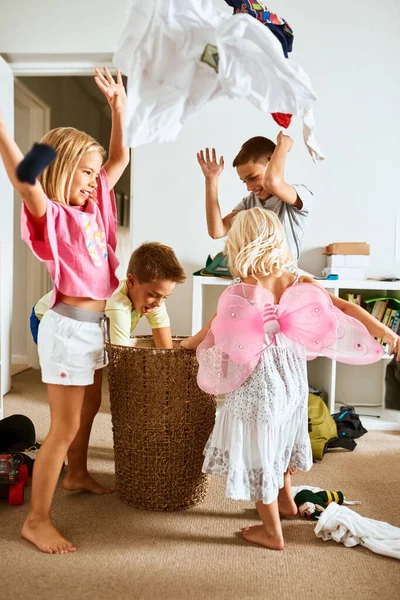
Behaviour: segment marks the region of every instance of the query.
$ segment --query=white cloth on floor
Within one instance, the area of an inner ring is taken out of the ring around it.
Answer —
[[[295,497],[300,491],[304,490],[308,490],[314,493],[321,491],[324,491],[323,488],[312,486],[302,485],[304,486],[292,486],[291,489],[293,497]]]
[[[331,503],[320,516],[314,531],[316,536],[326,540],[332,539],[337,542],[342,542],[345,546],[350,547],[360,544],[366,547],[376,553],[395,558],[400,559],[400,528],[391,525],[387,523],[363,517],[350,509],[346,507]]]
[[[269,29],[248,14],[231,16],[214,7],[211,0],[131,0],[124,29],[121,34],[113,62],[128,78],[128,97],[124,132],[125,142],[133,148],[145,143],[174,141],[188,118],[212,100],[219,97],[246,98],[259,109],[268,113],[280,112],[301,116],[304,124],[303,133],[306,144],[314,160],[324,159],[314,136],[315,128],[312,107],[317,98],[303,69],[293,61],[284,57],[281,44]],[[216,46],[218,54],[218,72],[201,58],[208,44]]]

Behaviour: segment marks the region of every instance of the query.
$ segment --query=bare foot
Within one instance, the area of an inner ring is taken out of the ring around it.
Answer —
[[[21,534],[24,538],[36,546],[41,552],[52,554],[64,554],[76,551],[76,547],[62,536],[53,525],[50,520],[35,520],[28,517],[25,522],[22,529]]]
[[[278,508],[279,512],[281,515],[286,517],[295,516],[298,514],[298,508],[296,504],[295,503],[293,498],[289,498],[282,499],[278,497]]]
[[[258,525],[245,528],[242,532],[243,538],[250,542],[266,547],[273,550],[283,550],[284,546],[284,541],[282,536],[272,535],[267,534],[263,525]]]
[[[79,476],[69,475],[68,472],[63,481],[63,485],[64,489],[71,491],[86,491],[91,493],[100,495],[113,493],[115,490],[111,488],[106,488],[102,486],[94,479],[93,479],[89,473]]]

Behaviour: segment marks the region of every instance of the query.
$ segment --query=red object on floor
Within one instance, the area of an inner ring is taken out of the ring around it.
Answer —
[[[285,128],[288,128],[291,123],[291,120],[293,115],[282,113],[271,113],[271,114],[273,118],[278,124],[279,125]]]
[[[27,465],[23,464],[21,464],[19,468],[18,475],[18,481],[23,483],[25,486],[28,485],[29,476],[28,469]]]
[[[19,481],[14,484],[10,485],[9,492],[9,504],[12,505],[22,505],[24,502],[24,484]]]

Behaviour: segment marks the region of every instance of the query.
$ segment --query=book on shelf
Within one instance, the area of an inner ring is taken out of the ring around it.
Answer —
[[[398,309],[391,309],[391,311],[387,324],[387,325],[391,330],[393,322],[396,315],[398,311],[396,310]]]
[[[346,293],[345,295],[345,299],[350,302],[361,306],[361,296],[360,294]]]
[[[388,299],[386,299],[376,300],[372,308],[372,313],[371,311],[372,316],[376,318],[377,320],[381,321],[384,316],[387,307],[388,301]]]
[[[400,330],[400,310],[397,310],[394,318],[393,321],[391,328],[394,332],[398,334]]]
[[[390,329],[400,336],[400,299],[392,297],[381,297],[365,300],[364,302],[366,310]],[[385,346],[387,345],[383,343],[382,338],[377,338],[377,341]]]
[[[388,307],[387,307],[385,311],[384,316],[382,319],[382,323],[387,326],[391,315],[392,309]]]

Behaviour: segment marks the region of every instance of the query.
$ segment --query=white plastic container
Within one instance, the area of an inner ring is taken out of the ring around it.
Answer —
[[[328,255],[327,258],[327,268],[367,268],[369,265],[369,256],[363,255]]]

